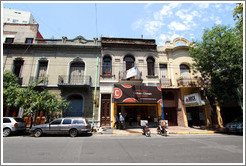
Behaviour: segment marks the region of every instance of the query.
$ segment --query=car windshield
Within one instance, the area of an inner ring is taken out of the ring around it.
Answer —
[[[21,118],[14,118],[16,122],[26,122]]]

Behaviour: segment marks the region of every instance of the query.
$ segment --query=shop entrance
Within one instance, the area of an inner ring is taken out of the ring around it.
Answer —
[[[125,126],[128,128],[133,128],[140,127],[140,120],[148,120],[150,127],[155,127],[156,125],[156,121],[158,117],[157,106],[158,105],[155,104],[151,105],[133,105],[135,106],[129,105],[118,105],[117,108],[117,116],[121,112],[125,119]]]
[[[176,107],[164,107],[164,115],[165,115],[164,117],[167,121],[168,119],[168,125],[171,126],[177,126],[177,112]]]
[[[188,126],[198,126],[205,125],[205,118],[204,114],[203,109],[200,109],[203,107],[186,107],[187,116],[188,122]]]

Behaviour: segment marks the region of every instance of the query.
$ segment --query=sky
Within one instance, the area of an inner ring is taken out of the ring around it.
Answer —
[[[73,39],[80,35],[91,41],[95,37],[102,37],[138,38],[151,39],[156,39],[157,45],[161,46],[165,45],[165,41],[171,41],[177,37],[182,37],[190,41],[200,41],[204,31],[207,28],[211,29],[214,25],[224,25],[232,27],[236,24],[233,18],[233,11],[236,5],[234,1],[217,1],[217,3],[206,1],[203,2],[185,1],[181,3],[175,2],[168,3],[164,2],[142,1],[136,3],[115,1],[101,3],[97,2],[91,3],[91,1],[85,2],[52,2],[31,3],[29,0],[24,3],[5,1],[2,7],[31,12],[35,19],[39,25],[39,30],[43,37],[47,39],[55,38],[56,39],[61,39],[63,35],[69,39]]]

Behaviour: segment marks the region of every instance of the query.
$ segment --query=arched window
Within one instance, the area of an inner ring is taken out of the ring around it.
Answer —
[[[125,65],[125,69],[128,70],[133,67],[134,67],[135,63],[134,65],[135,59],[133,56],[129,55],[127,55],[126,57],[125,55],[124,61]]]
[[[147,59],[147,63],[148,75],[150,76],[154,76],[155,75],[154,71],[155,61],[153,57],[148,57]]]
[[[104,56],[103,61],[102,69],[103,73],[103,75],[112,75],[112,60],[110,56]]]
[[[189,66],[185,64],[181,64],[180,67],[180,75],[181,77],[186,79],[190,79],[190,70]]]
[[[76,61],[78,62],[74,61],[76,62],[72,62],[70,66],[70,83],[81,83],[83,79],[85,67],[85,65],[83,61]]]

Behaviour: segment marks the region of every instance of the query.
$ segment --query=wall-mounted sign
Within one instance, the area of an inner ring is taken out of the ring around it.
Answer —
[[[185,95],[184,98],[184,103],[186,107],[199,106],[203,105],[202,104],[202,102],[201,97],[199,93],[193,93],[195,94]]]
[[[134,85],[115,84],[114,87],[113,102],[120,103],[157,103],[162,102],[161,97],[161,88],[159,87],[150,86]]]

